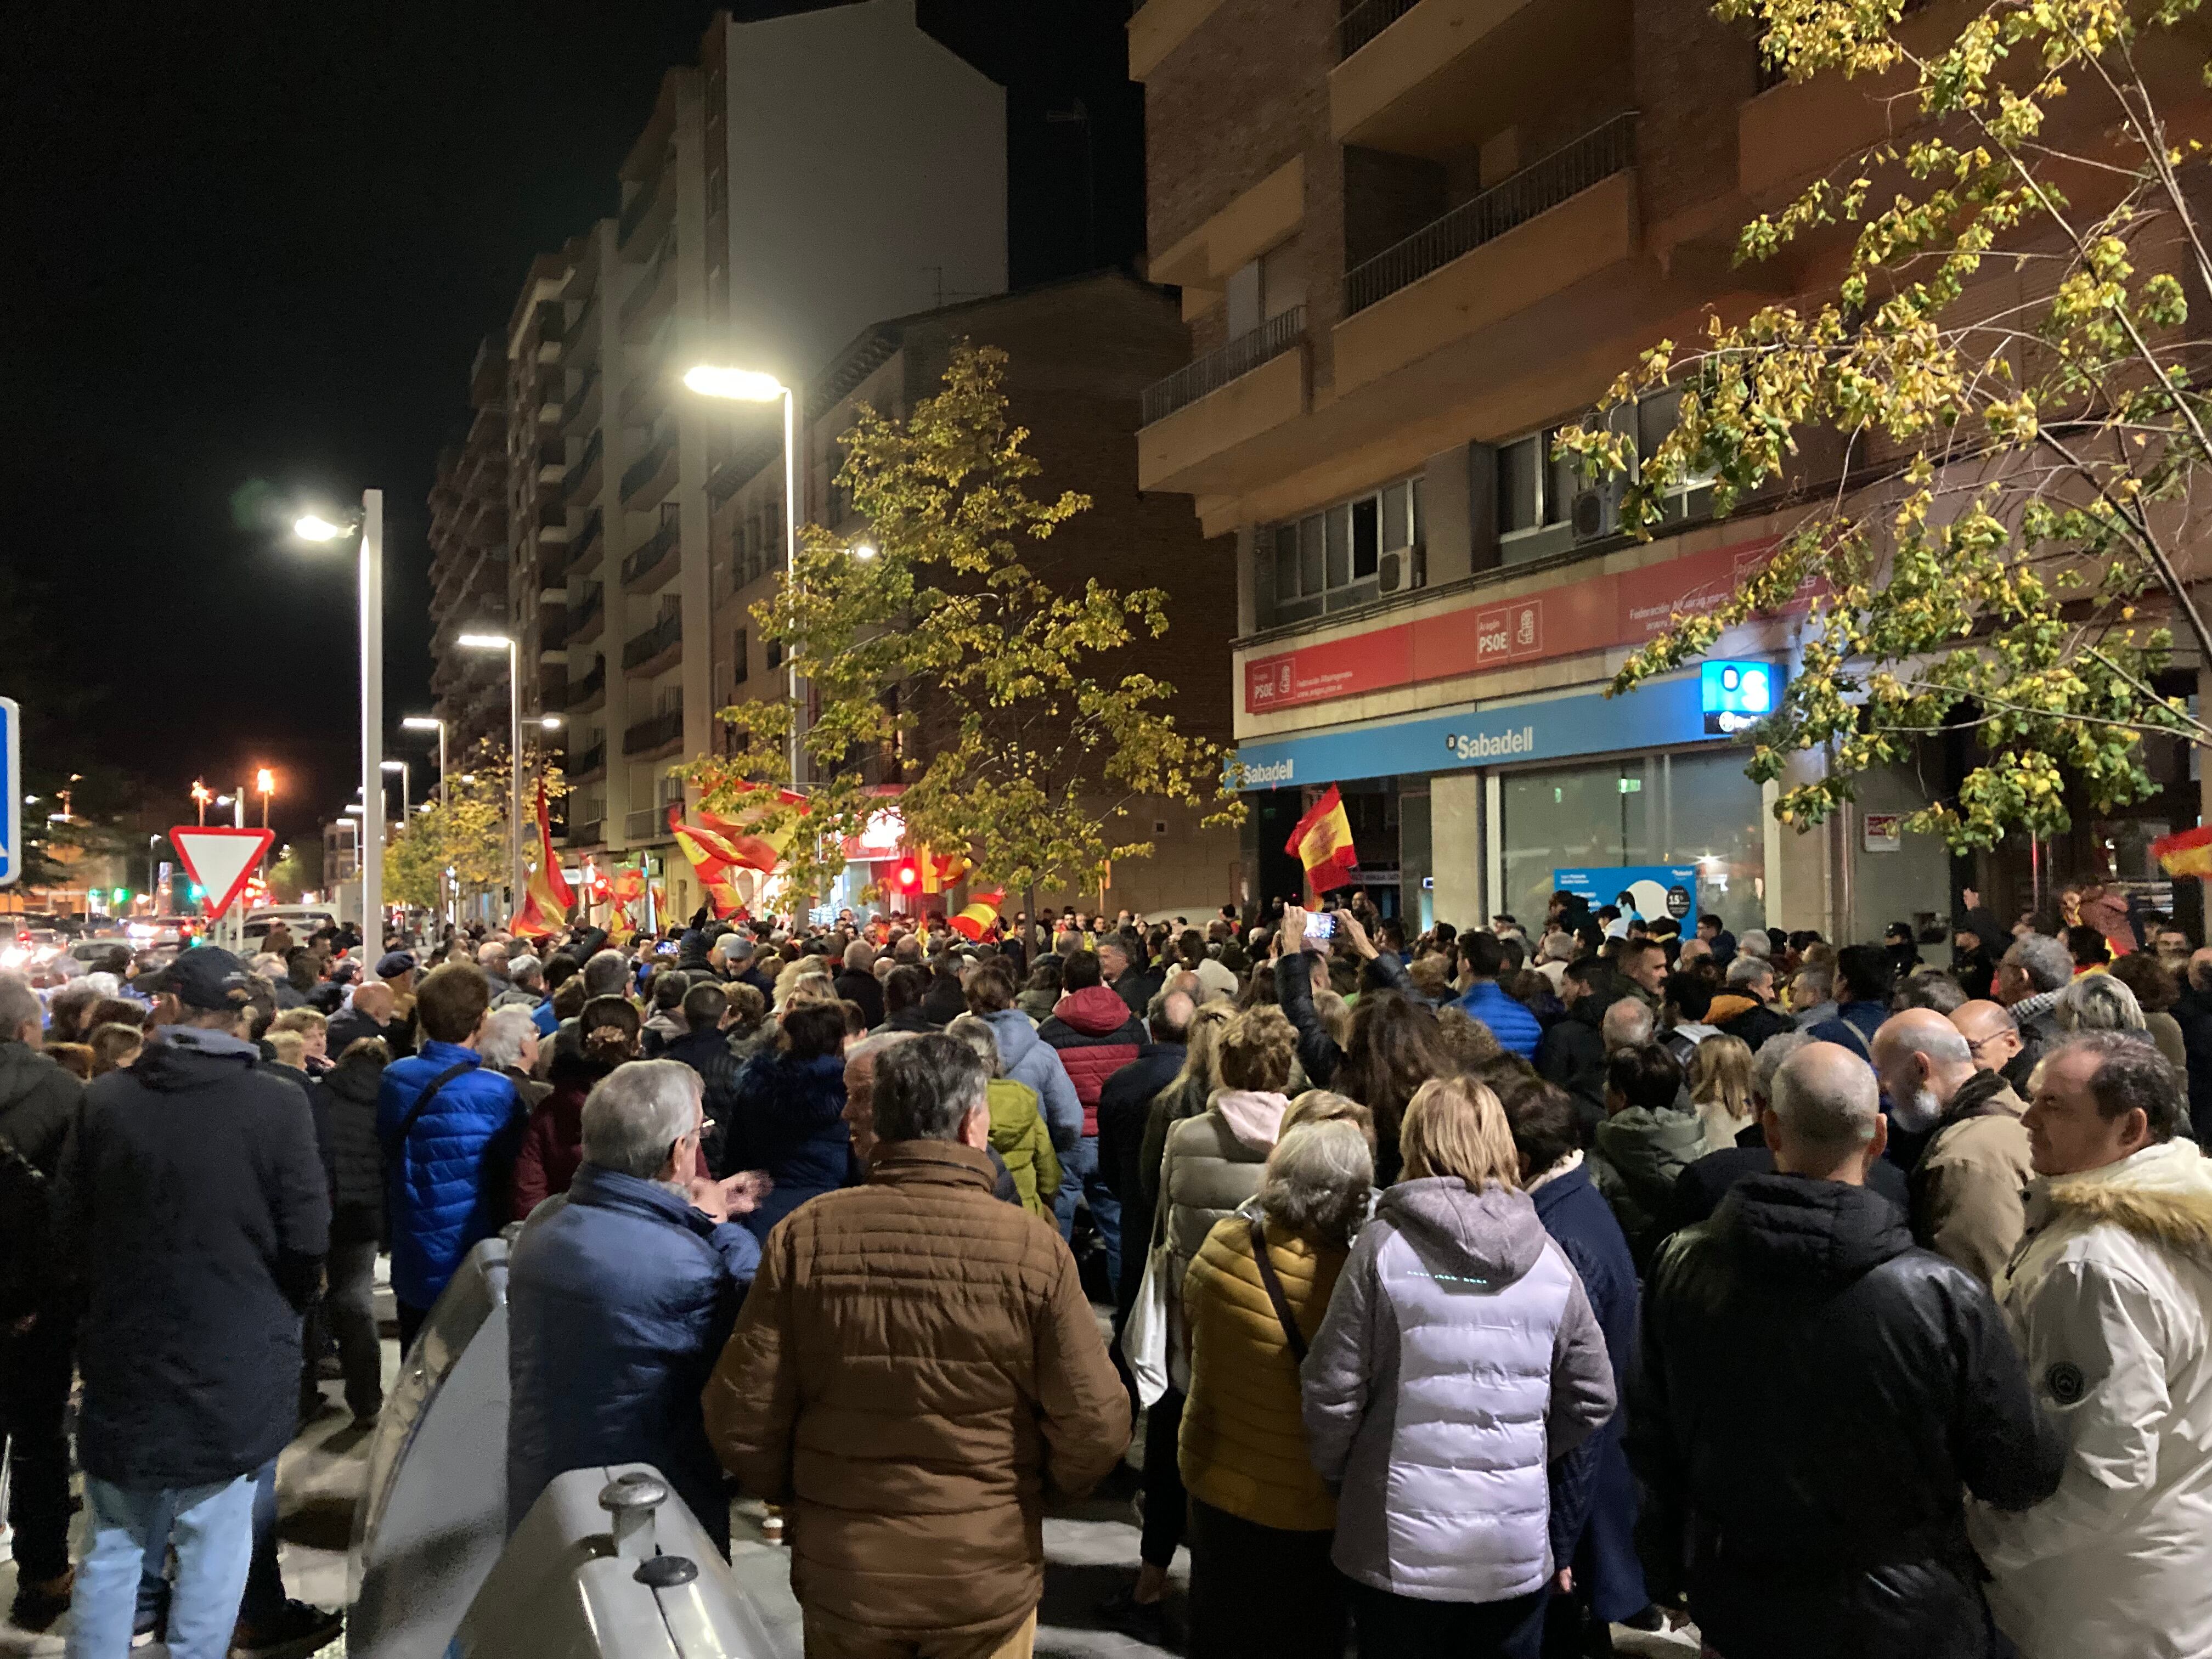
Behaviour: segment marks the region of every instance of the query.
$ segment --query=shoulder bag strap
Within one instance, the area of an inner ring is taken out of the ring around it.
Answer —
[[[1260,1277],[1284,1334],[1295,1364],[1302,1364],[1307,1352],[1307,1344],[1291,1310],[1278,1273],[1269,1256],[1263,1222],[1255,1218],[1250,1222],[1250,1239]]]
[[[454,1065],[441,1073],[427,1086],[404,1117],[386,1149],[387,1158],[397,1159],[410,1133],[434,1097],[446,1085],[464,1073],[477,1068],[471,1062],[461,1062]]]

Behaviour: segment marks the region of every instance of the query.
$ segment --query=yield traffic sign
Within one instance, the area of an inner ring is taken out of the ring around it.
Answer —
[[[271,830],[186,826],[179,826],[169,831],[169,838],[191,874],[206,892],[208,916],[220,918],[244,888],[275,838]]]

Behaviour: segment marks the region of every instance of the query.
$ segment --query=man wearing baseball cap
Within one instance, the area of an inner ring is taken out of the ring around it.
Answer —
[[[84,1396],[77,1434],[94,1537],[77,1577],[70,1653],[88,1659],[125,1659],[131,1644],[141,1562],[164,1532],[178,1554],[167,1640],[178,1659],[222,1659],[230,1647],[252,1549],[255,1476],[289,1441],[295,1425],[301,1324],[327,1248],[330,1206],[309,1112],[300,1090],[262,1069],[258,1047],[237,1034],[252,989],[245,965],[228,951],[205,946],[187,951],[149,983],[161,1029],[139,1060],[93,1085],[57,1182],[60,1256],[78,1276],[84,1309],[78,1349]]]

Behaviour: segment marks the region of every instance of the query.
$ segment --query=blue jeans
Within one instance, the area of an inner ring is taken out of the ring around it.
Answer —
[[[264,1631],[283,1616],[287,1601],[280,1569],[277,1530],[276,1460],[271,1459],[254,1473],[252,1479],[252,1554],[238,1617],[240,1623]],[[137,1628],[150,1628],[166,1617],[173,1596],[166,1576],[167,1534],[173,1497],[166,1494],[150,1527],[136,1607]]]
[[[1083,1136],[1074,1146],[1059,1154],[1062,1174],[1061,1183],[1054,1201],[1054,1214],[1064,1239],[1072,1236],[1079,1188],[1091,1212],[1093,1221],[1106,1249],[1109,1284],[1119,1285],[1121,1261],[1121,1202],[1103,1177],[1100,1167],[1097,1136]]]
[[[226,1659],[252,1554],[255,1478],[250,1474],[225,1483],[173,1489],[128,1490],[88,1476],[85,1483],[93,1528],[91,1548],[78,1568],[66,1650],[68,1659],[128,1659],[142,1565],[151,1546],[173,1542],[179,1561],[170,1606],[167,1648],[173,1659]]]

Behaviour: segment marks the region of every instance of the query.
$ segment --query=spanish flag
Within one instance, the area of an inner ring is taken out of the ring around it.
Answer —
[[[1358,862],[1348,822],[1337,787],[1332,785],[1299,821],[1285,846],[1285,853],[1299,857],[1312,890],[1318,895],[1351,884],[1357,874]]]
[[[574,907],[574,896],[551,844],[549,806],[543,778],[539,780],[537,796],[537,823],[540,843],[538,863],[528,879],[523,904],[513,924],[514,932],[526,937],[542,938],[565,926]]]
[[[2212,824],[2164,836],[2151,842],[2149,849],[2166,872],[2172,877],[2212,878]]]
[[[981,939],[998,919],[999,908],[1006,896],[1003,888],[971,893],[969,904],[950,920],[949,925],[953,931],[971,941]]]

